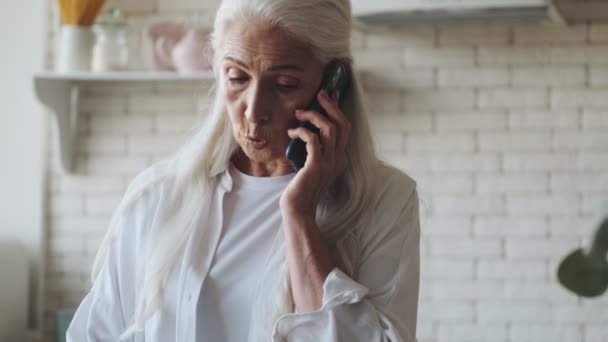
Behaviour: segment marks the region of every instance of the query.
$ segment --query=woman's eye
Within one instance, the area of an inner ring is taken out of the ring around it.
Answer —
[[[229,77],[228,79],[230,83],[237,84],[242,84],[246,82],[247,80],[245,78],[233,77]]]
[[[293,89],[297,88],[297,85],[290,84],[286,84],[280,83],[277,85],[281,88],[286,89]]]
[[[292,78],[286,77],[282,77],[278,79],[277,86],[282,89],[285,90],[297,89],[299,82],[296,80]]]
[[[229,83],[232,84],[242,84],[246,82],[247,80],[247,76],[241,71],[236,68],[230,67],[232,68],[227,69],[226,72],[226,77]]]
[[[244,75],[237,73],[228,73],[226,76],[229,83],[229,84],[234,85],[241,85],[247,82],[248,81],[248,77]]]

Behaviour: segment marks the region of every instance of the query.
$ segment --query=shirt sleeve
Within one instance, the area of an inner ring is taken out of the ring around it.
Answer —
[[[136,199],[134,203],[121,213],[111,231],[111,240],[103,262],[90,290],[78,307],[66,334],[66,342],[117,342],[125,331],[128,323],[133,315],[135,303],[134,299],[137,270],[142,268],[136,266],[142,260],[136,256],[142,251],[140,229],[147,224],[156,204],[155,196],[147,192],[140,197]],[[133,181],[127,190],[125,197],[137,187],[141,185],[141,177]],[[126,341],[134,341],[133,336]]]
[[[334,268],[325,281],[321,308],[316,311],[304,313],[293,313],[282,316],[276,323],[273,335],[273,342],[286,341],[294,342],[305,341],[318,341],[323,342],[344,341],[415,342],[419,288],[420,266],[420,232],[418,195],[414,186],[404,205],[394,214],[389,214],[391,223],[380,222],[389,226],[379,230],[387,233],[374,234],[373,241],[367,243],[356,281],[349,277],[338,268]],[[393,197],[383,202],[395,204],[397,198]]]
[[[120,260],[120,249],[117,242],[113,241],[106,256],[106,258],[96,278],[90,291],[85,297],[78,308],[67,331],[66,342],[86,342],[119,341],[119,337],[125,329],[125,316],[122,309],[119,282],[118,260]]]

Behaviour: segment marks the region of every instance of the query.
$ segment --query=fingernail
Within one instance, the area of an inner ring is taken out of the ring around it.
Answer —
[[[320,94],[323,98],[328,99],[328,95],[326,90],[322,89],[320,92]]]

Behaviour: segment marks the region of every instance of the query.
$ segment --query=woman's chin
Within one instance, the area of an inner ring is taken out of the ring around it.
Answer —
[[[285,153],[280,151],[285,151],[285,147],[281,148],[267,143],[262,146],[249,143],[245,142],[244,144],[241,144],[241,148],[247,158],[252,161],[259,162],[268,162],[275,161],[278,159],[285,158]]]
[[[241,148],[248,159],[261,162],[271,159],[272,154],[272,150],[269,145],[263,146],[256,146],[246,141],[245,144],[241,145]]]

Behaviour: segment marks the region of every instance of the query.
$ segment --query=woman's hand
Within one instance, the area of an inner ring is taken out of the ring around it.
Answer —
[[[323,89],[317,94],[320,105],[327,111],[328,117],[314,111],[296,111],[296,118],[300,121],[308,121],[321,130],[318,135],[306,128],[300,127],[288,130],[288,135],[293,139],[299,138],[305,142],[308,156],[303,167],[289,184],[281,196],[280,206],[284,216],[296,217],[314,220],[318,203],[335,179],[346,170],[348,160],[346,152],[346,147],[349,140],[351,127],[346,117],[339,107],[338,102],[339,94],[334,93],[331,99]]]

